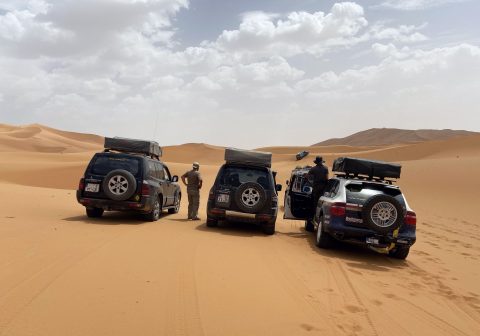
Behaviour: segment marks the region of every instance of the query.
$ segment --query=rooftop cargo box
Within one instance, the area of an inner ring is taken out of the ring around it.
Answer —
[[[346,157],[340,157],[335,160],[333,164],[333,172],[340,172],[348,174],[361,175],[365,175],[371,177],[375,177],[383,179],[386,178],[400,178],[401,170],[401,165],[397,164],[380,161],[362,159]]]
[[[272,154],[267,152],[263,152],[237,149],[233,148],[226,148],[225,151],[225,161],[228,163],[242,163],[271,168],[272,160]]]
[[[110,150],[121,151],[119,152],[140,153],[150,156],[162,157],[162,150],[158,143],[154,141],[147,141],[143,140],[131,139],[116,137],[113,138],[105,137],[105,141],[104,148]]]

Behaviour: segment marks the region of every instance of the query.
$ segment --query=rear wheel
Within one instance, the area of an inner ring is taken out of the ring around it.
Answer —
[[[389,256],[396,259],[400,259],[405,260],[407,257],[409,253],[410,247],[397,247],[390,251],[389,252]]]
[[[275,226],[268,225],[264,225],[263,227],[262,225],[262,231],[265,233],[263,234],[269,235],[273,235],[275,232]]]
[[[174,207],[169,209],[168,208],[168,213],[171,214],[175,214],[179,212],[181,201],[181,195],[179,194],[175,199]]]
[[[207,227],[214,227],[218,226],[218,221],[209,217],[207,217],[207,219],[206,223]]]
[[[320,217],[317,229],[316,240],[316,245],[320,248],[327,249],[333,247],[334,243],[334,239],[327,233],[323,231],[324,224],[323,220],[323,216],[321,217]]]
[[[152,207],[152,211],[144,215],[145,220],[152,222],[157,221],[159,220],[162,209],[162,208],[159,197],[156,197]]]
[[[103,216],[104,210],[101,208],[86,208],[86,213],[89,218],[99,218]]]

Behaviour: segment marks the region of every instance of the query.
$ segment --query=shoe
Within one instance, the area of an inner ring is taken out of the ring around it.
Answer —
[[[192,220],[196,221],[201,220],[199,217],[196,217],[192,218]]]

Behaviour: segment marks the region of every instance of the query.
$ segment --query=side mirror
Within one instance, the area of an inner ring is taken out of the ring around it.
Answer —
[[[288,187],[289,183],[289,180],[286,180],[286,184]]]
[[[282,185],[281,184],[277,184],[276,187],[276,191],[281,191],[282,189]]]
[[[179,179],[177,175],[174,175],[172,178],[172,182],[178,182]]]

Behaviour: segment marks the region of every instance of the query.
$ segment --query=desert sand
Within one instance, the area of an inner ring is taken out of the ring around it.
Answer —
[[[370,251],[350,246],[343,246],[327,251],[315,248],[313,235],[305,232],[301,221],[283,220],[280,212],[275,236],[264,236],[260,230],[247,225],[227,225],[213,230],[205,226],[206,196],[223,157],[223,148],[202,144],[165,147],[164,159],[174,174],[180,175],[189,168],[192,161],[199,161],[205,182],[201,203],[201,222],[185,221],[187,202],[183,201],[180,213],[175,215],[164,214],[157,223],[144,223],[135,215],[110,212],[100,219],[87,219],[84,208],[75,201],[75,188],[92,154],[101,149],[102,137],[57,131],[40,125],[21,127],[0,124],[0,336],[127,335],[478,335],[480,330],[480,223],[478,219],[480,147],[480,135],[380,147],[330,146],[311,146],[312,155],[303,160],[302,165],[311,162],[316,153],[323,154],[329,166],[335,157],[346,155],[394,161],[403,164],[403,175],[399,182],[411,206],[417,213],[417,242],[406,261],[393,260]],[[278,181],[284,184],[292,168],[298,165],[293,155],[299,148],[278,147],[269,149],[274,153],[274,167],[278,172]]]

